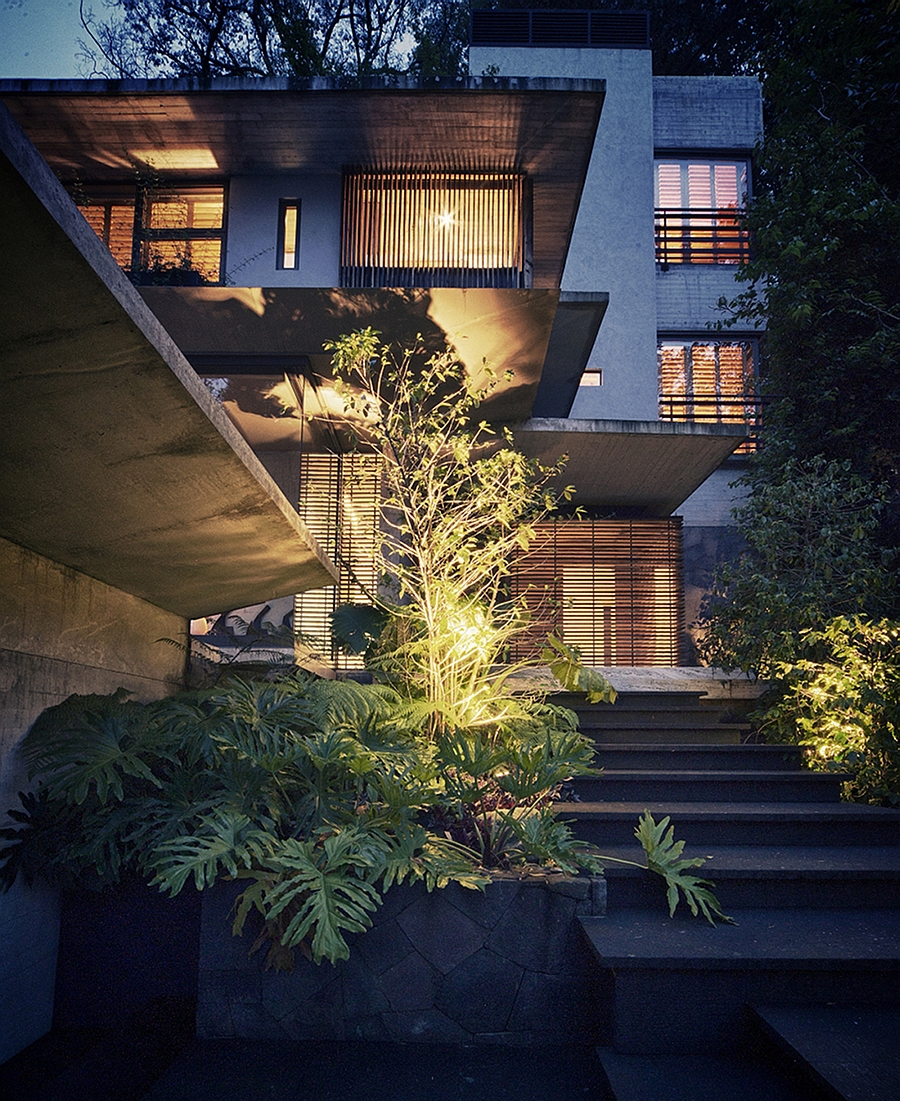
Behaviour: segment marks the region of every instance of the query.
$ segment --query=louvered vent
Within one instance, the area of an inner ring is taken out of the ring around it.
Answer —
[[[599,48],[650,48],[649,14],[644,12],[599,12],[587,10],[507,10],[474,10],[471,14],[470,44],[474,46],[592,47]]]
[[[529,631],[518,639],[511,654],[512,661],[535,658],[551,633],[580,650],[584,663],[599,666],[679,666],[684,628],[681,519],[670,518],[658,520],[561,520],[537,525],[536,537],[529,551],[521,556],[511,577],[511,596],[525,601],[531,617]]]

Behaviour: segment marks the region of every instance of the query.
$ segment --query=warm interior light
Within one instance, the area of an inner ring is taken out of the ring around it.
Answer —
[[[192,171],[218,169],[218,162],[209,148],[178,148],[171,149],[129,150],[130,156],[152,168],[162,170],[185,170]]]
[[[436,216],[436,222],[439,228],[446,228],[453,224],[454,220],[453,212],[446,212]]]

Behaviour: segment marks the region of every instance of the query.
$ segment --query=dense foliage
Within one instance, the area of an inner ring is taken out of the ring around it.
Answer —
[[[241,933],[250,914],[258,914],[256,947],[268,946],[268,965],[290,969],[295,948],[317,962],[348,957],[347,934],[363,932],[392,884],[422,881],[429,890],[454,882],[475,890],[489,883],[489,869],[534,862],[570,872],[602,870],[601,859],[554,817],[549,801],[563,780],[589,769],[590,747],[576,731],[572,714],[540,704],[522,708],[527,717],[497,727],[490,742],[460,733],[436,741],[424,734],[400,696],[387,686],[328,681],[297,673],[260,681],[232,680],[214,689],[141,705],[121,691],[110,697],[76,696],[42,714],[21,745],[37,793],[22,796],[23,809],[10,812],[16,825],[3,830],[2,886],[39,877],[54,884],[102,887],[136,874],[175,895],[189,882],[204,890],[222,876],[243,881],[233,931]],[[680,847],[647,816],[641,826],[650,869],[665,877],[673,906],[679,893],[709,920],[723,917],[707,883],[689,872],[703,858],[683,859]]]
[[[756,466],[746,479],[752,491],[745,504],[734,511],[737,525],[747,550],[717,571],[714,593],[705,606],[705,633],[698,645],[705,662],[727,668],[741,668],[767,678],[799,655],[804,633],[817,629],[835,616],[862,613],[877,616],[887,614],[897,597],[896,553],[879,543],[880,522],[886,491],[850,470],[850,462],[827,461],[819,457],[804,463],[789,458],[780,470],[763,472]]]
[[[900,137],[895,123],[900,102],[900,13],[892,0],[820,0],[813,5],[797,0],[785,0],[777,6],[779,19],[761,42],[767,129],[758,157],[759,180],[749,213],[755,254],[740,276],[748,287],[728,308],[741,324],[765,322],[766,424],[766,446],[758,462],[771,475],[790,457],[848,460],[856,472],[874,483],[888,482],[895,497],[887,539],[897,541],[896,500],[900,467],[900,278],[896,262],[900,241]]]
[[[900,805],[900,624],[894,621],[872,621],[859,616],[839,617],[827,622],[822,629],[804,631],[795,660],[776,665],[776,672],[785,690],[762,717],[763,728],[776,740],[797,742],[810,747],[810,763],[817,768],[846,770],[853,774],[845,793],[851,799],[877,804]]]

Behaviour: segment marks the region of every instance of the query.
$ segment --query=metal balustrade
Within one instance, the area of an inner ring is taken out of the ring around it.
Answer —
[[[655,208],[655,238],[657,262],[665,268],[672,264],[737,264],[749,261],[749,235],[745,225],[745,213],[733,208],[718,209],[710,208]]]

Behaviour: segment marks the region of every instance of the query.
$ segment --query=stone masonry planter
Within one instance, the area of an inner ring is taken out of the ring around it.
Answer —
[[[369,932],[351,938],[350,960],[317,966],[299,956],[293,973],[264,971],[265,950],[248,957],[251,936],[231,936],[231,907],[241,885],[225,882],[203,893],[197,1032],[200,1038],[320,1040],[356,1039],[432,1043],[597,1043],[601,1013],[599,989],[589,947],[576,918],[605,912],[605,881],[601,878],[499,874],[483,894],[454,885],[428,894],[421,884],[391,889]]]

